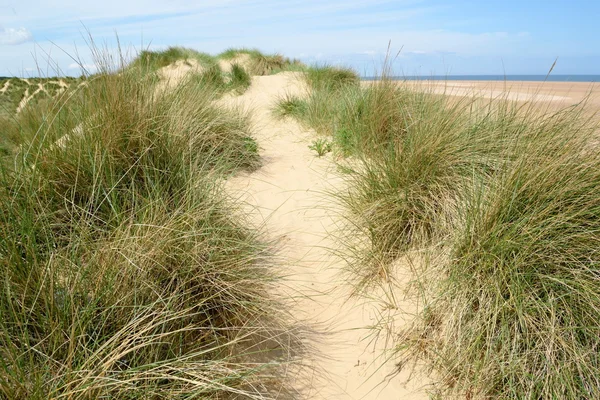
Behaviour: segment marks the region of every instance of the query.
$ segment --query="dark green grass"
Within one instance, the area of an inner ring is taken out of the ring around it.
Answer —
[[[229,84],[231,88],[239,94],[243,93],[250,87],[251,83],[251,77],[243,67],[237,64],[233,64],[231,69],[230,78],[230,82]]]

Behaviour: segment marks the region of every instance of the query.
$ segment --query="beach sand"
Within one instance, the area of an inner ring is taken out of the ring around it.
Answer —
[[[580,82],[544,82],[522,81],[406,81],[407,84],[416,88],[428,88],[439,94],[445,94],[455,96],[473,95],[485,98],[492,98],[522,101],[538,101],[548,103],[552,103],[558,107],[576,104],[585,100],[590,108],[598,110],[600,106],[600,83]]]

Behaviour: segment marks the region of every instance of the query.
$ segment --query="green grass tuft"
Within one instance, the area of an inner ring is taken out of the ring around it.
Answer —
[[[301,119],[305,117],[307,106],[307,102],[299,97],[293,96],[288,95],[278,101],[273,111],[277,116],[282,117],[292,116]]]
[[[141,67],[146,69],[149,71],[154,71],[172,64],[180,60],[186,61],[193,60],[199,63],[199,65],[205,68],[209,68],[217,63],[214,57],[206,53],[199,52],[192,49],[181,47],[169,47],[168,49],[161,51],[150,51],[148,50],[142,51],[130,65],[132,67]]]
[[[347,86],[357,86],[360,80],[358,75],[351,69],[327,66],[315,66],[307,69],[305,78],[310,87],[314,90],[330,90],[334,91]]]
[[[251,83],[251,78],[250,76],[243,67],[237,64],[233,64],[231,70],[231,79],[229,84],[231,88],[239,94],[243,93],[250,87]]]
[[[323,139],[316,139],[310,146],[309,144],[309,148],[317,153],[318,157],[321,157],[332,151],[332,146],[331,142],[328,141]]]
[[[231,48],[221,53],[216,57],[219,59],[228,60],[232,60],[241,55],[247,55],[249,59],[248,65],[243,66],[250,75],[256,75],[260,76],[273,74],[284,71],[291,70],[304,70],[304,66],[299,60],[291,60],[279,54],[265,54],[256,49],[240,48]]]

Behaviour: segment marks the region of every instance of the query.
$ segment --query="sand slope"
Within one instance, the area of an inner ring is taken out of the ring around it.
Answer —
[[[394,369],[393,361],[385,364],[381,358],[385,342],[379,341],[375,347],[370,341],[366,327],[375,323],[382,309],[376,304],[362,304],[356,300],[348,299],[349,287],[342,281],[339,273],[340,261],[330,254],[336,244],[329,234],[334,229],[340,215],[325,190],[343,190],[343,184],[330,157],[317,158],[308,146],[315,136],[314,132],[307,131],[291,120],[280,121],[273,118],[270,111],[278,97],[288,93],[302,93],[302,86],[294,73],[283,73],[277,75],[253,78],[252,86],[244,95],[223,100],[226,105],[252,108],[256,135],[265,165],[256,172],[231,178],[227,183],[229,192],[247,202],[248,210],[258,223],[264,223],[269,235],[280,240],[282,247],[280,254],[285,261],[281,266],[282,272],[287,278],[281,290],[294,299],[291,312],[319,332],[313,339],[316,353],[303,362],[314,369],[309,382],[295,382],[308,399],[427,399],[426,388],[428,381],[422,378],[412,379],[409,385],[403,385],[408,375],[397,377],[386,383],[385,379]]]

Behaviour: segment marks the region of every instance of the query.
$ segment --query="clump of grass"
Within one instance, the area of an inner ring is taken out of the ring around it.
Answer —
[[[253,64],[252,62],[251,72],[255,75],[268,75],[272,74],[275,70],[282,70],[288,63],[289,65],[289,60],[285,58],[279,54],[275,54],[271,55],[260,55],[253,58]]]
[[[287,95],[280,99],[279,99],[273,111],[277,116],[282,117],[294,117],[298,119],[302,119],[305,115],[307,107],[307,101],[300,98],[300,97],[291,95]]]
[[[389,93],[381,93],[384,88],[369,89],[363,94],[361,107],[378,106],[382,108],[362,112],[356,119],[346,121],[347,127],[336,132],[334,139],[345,154],[357,154],[359,161],[351,173],[345,175],[350,189],[339,197],[348,213],[348,219],[369,243],[348,265],[359,291],[365,287],[388,279],[392,262],[407,251],[428,247],[448,236],[454,228],[453,221],[457,214],[457,206],[470,178],[485,179],[495,173],[498,164],[504,159],[501,153],[491,151],[490,143],[502,143],[504,135],[471,129],[467,111],[472,103],[468,99],[451,104],[444,98],[421,93],[413,93],[388,86]]]
[[[311,145],[309,145],[309,149],[310,149],[316,152],[319,157],[321,157],[328,153],[332,151],[332,145],[330,141],[323,139],[317,139],[313,141]]]
[[[219,185],[221,178],[241,168],[253,168],[258,160],[256,143],[250,138],[247,116],[215,107],[213,94],[202,85],[179,85],[175,90],[158,93],[142,69],[122,68],[120,75],[101,74],[60,102],[18,121],[22,143],[9,168],[0,164],[0,266],[3,282],[0,292],[0,390],[6,398],[46,399],[50,397],[95,398],[219,398],[230,396],[257,398],[284,389],[279,366],[290,361],[289,344],[294,340],[281,307],[268,294],[275,275],[270,265],[269,248],[241,215]]]
[[[189,60],[193,60],[199,63],[203,68],[209,68],[217,63],[214,57],[206,53],[199,52],[192,49],[181,47],[170,47],[162,51],[154,51],[146,50],[142,51],[130,65],[133,67],[141,67],[146,69],[149,71],[154,71],[172,64],[180,60],[186,61]]]
[[[226,89],[225,77],[219,66],[215,64],[203,71],[199,72],[189,73],[185,80],[185,85],[195,85],[200,87],[204,90],[213,92],[214,94],[223,93]]]
[[[260,76],[267,75],[287,70],[289,68],[298,70],[302,68],[302,64],[296,60],[291,60],[279,54],[265,54],[256,49],[240,48],[232,48],[220,53],[217,57],[218,59],[231,60],[241,55],[247,55],[249,59],[248,65],[244,65],[247,71],[251,75],[256,75]]]
[[[358,84],[358,77],[352,70],[340,69],[329,67],[311,67],[305,71],[304,76],[309,88],[309,92],[305,98],[288,95],[280,99],[275,107],[274,112],[278,117],[293,117],[303,124],[316,130],[321,133],[331,134],[336,130],[343,118],[343,109],[348,103],[348,99],[357,95],[359,89]]]
[[[315,66],[307,69],[305,78],[310,87],[314,90],[337,90],[347,86],[356,86],[359,84],[360,80],[356,72],[348,68],[344,68],[328,66]]]
[[[243,48],[229,48],[217,55],[217,58],[221,59],[228,60],[235,58],[241,54],[247,54],[253,57],[258,57],[264,55],[261,51],[257,49]]]
[[[396,138],[402,136],[404,127],[408,124],[404,118],[408,113],[402,113],[402,105],[409,92],[400,90],[394,82],[386,79],[364,88],[359,87],[357,75],[349,70],[324,67],[310,69],[305,76],[310,89],[301,112],[294,115],[299,121],[320,133],[333,136],[337,146],[345,156],[366,152],[377,152],[380,147],[389,145]]]
[[[459,393],[467,392],[487,398],[524,399],[553,398],[597,398],[600,394],[599,386],[600,358],[596,350],[600,345],[600,290],[598,284],[600,202],[596,188],[600,183],[600,158],[588,149],[590,128],[583,128],[576,111],[568,110],[565,116],[545,122],[546,128],[559,127],[568,121],[571,128],[554,130],[553,134],[536,138],[526,153],[522,152],[487,184],[473,186],[461,208],[462,220],[449,246],[449,258],[442,268],[435,268],[438,285],[430,307],[444,320],[434,335],[436,345],[428,351],[434,363],[452,385],[449,390]]]
[[[393,282],[393,263],[401,257],[429,256],[412,263],[421,278],[416,286],[420,298],[428,300],[418,317],[419,329],[404,331],[398,350],[402,363],[415,354],[428,360],[441,372],[447,394],[506,399],[571,398],[597,398],[600,359],[597,354],[600,321],[595,310],[600,309],[597,266],[600,261],[598,213],[599,156],[589,149],[598,126],[590,124],[579,105],[553,113],[534,104],[519,105],[500,98],[485,104],[475,99],[453,99],[424,91],[414,92],[384,79],[367,88],[339,96],[335,125],[325,130],[355,158],[346,174],[350,190],[338,195],[346,207],[352,231],[343,254],[348,262],[357,292],[367,290],[370,285]],[[366,240],[357,244],[357,229]]]
[[[235,91],[239,94],[243,93],[250,87],[251,83],[251,78],[250,76],[243,67],[237,64],[233,64],[231,69],[229,86]]]

